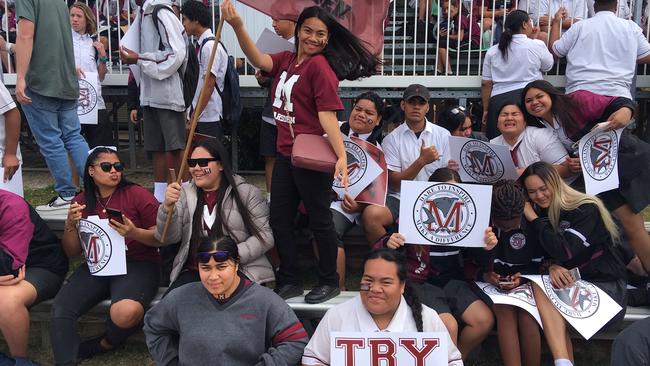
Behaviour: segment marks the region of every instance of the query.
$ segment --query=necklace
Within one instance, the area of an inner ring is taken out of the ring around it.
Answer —
[[[106,214],[105,213],[107,212],[106,209],[112,197],[115,192],[114,192],[107,198],[105,205],[101,200],[101,196],[100,198],[98,194],[97,197],[97,201],[102,207],[103,208],[102,213]]]

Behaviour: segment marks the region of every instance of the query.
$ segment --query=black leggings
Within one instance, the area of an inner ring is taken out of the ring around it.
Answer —
[[[127,262],[127,274],[118,276],[94,276],[90,274],[87,265],[83,264],[73,273],[54,299],[51,315],[50,337],[56,365],[76,365],[80,338],[78,332],[78,318],[87,312],[97,304],[107,298],[111,298],[111,304],[126,299],[137,301],[146,309],[158,291],[160,272],[160,264],[148,262]],[[109,318],[105,338],[113,345],[119,345],[132,333],[138,330],[140,326],[129,329],[122,329],[113,324]]]
[[[319,285],[329,285],[338,287],[338,275],[336,271],[336,261],[338,241],[329,207],[331,202],[330,193],[332,189],[333,174],[293,167],[289,157],[278,155],[274,167],[272,179],[271,206],[270,222],[273,232],[281,263],[277,278],[278,285],[288,284],[299,285],[301,281],[298,271],[298,257],[297,248],[294,236],[294,218],[301,199],[309,215],[309,227],[315,237],[319,258],[318,267]]]

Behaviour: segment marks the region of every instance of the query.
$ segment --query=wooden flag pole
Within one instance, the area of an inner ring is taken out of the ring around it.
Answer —
[[[207,105],[208,92],[210,89],[215,87],[215,85],[208,85],[208,78],[211,72],[217,49],[220,41],[224,20],[221,16],[215,36],[215,41],[210,56],[205,75],[203,77],[204,82],[199,95],[197,106],[192,115],[190,123],[190,128],[183,156],[180,165],[178,177],[172,177],[172,181],[176,181],[176,183],[180,184],[186,168],[186,162],[192,146],[192,141],[198,120],[203,110],[202,106]],[[173,206],[168,209],[168,213],[162,233],[161,238],[161,242],[165,241],[167,232],[169,227],[175,206]]]

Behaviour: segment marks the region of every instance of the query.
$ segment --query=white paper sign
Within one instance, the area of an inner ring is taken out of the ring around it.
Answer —
[[[295,45],[291,42],[278,35],[273,31],[267,28],[265,28],[260,35],[256,43],[257,48],[263,53],[272,54],[281,52],[286,51],[295,52]]]
[[[98,124],[98,87],[98,73],[90,72],[85,72],[85,76],[79,80],[79,96],[77,108],[77,111],[79,118],[81,124]]]
[[[409,244],[437,245],[459,247],[484,247],[484,231],[489,225],[491,202],[492,186],[485,185],[460,184],[414,181],[401,181],[401,188],[399,232],[406,236]]]
[[[86,219],[79,220],[79,236],[89,270],[92,275],[101,276],[123,275],[127,273],[126,268],[126,250],[124,238],[116,231],[108,225],[108,219],[101,219],[97,216],[90,216]]]
[[[338,179],[334,180],[332,188],[341,200],[345,193],[355,198],[383,172],[375,160],[367,154],[366,147],[370,144],[363,140],[354,137],[350,138],[344,135],[342,135],[347,157],[349,183],[347,193],[341,183]]]
[[[492,184],[501,179],[518,179],[518,174],[511,156],[508,147],[500,145],[491,144],[480,140],[453,136],[449,136],[449,144],[451,159],[459,163],[459,173],[463,182],[474,182],[486,184]]]
[[[136,53],[140,54],[140,36],[141,20],[139,12],[129,28],[120,41],[120,45]],[[129,65],[129,70],[133,73],[135,81],[138,85],[140,84],[141,74],[140,66],[138,64]]]
[[[592,283],[582,280],[577,281],[572,287],[565,289],[557,289],[552,286],[549,275],[525,275],[524,277],[534,281],[545,293],[563,317],[587,340],[589,339],[622,310],[622,307],[618,304],[607,294]]]
[[[510,290],[503,290],[489,283],[476,281],[476,285],[487,295],[488,295],[494,304],[500,304],[516,306],[526,311],[538,322],[539,326],[543,328],[540,316],[536,306],[536,304],[532,288],[529,282],[524,284]]]
[[[448,365],[448,347],[447,340],[448,334],[435,332],[407,332],[403,333],[375,332],[366,333],[358,332],[335,332],[331,333],[330,365],[358,366],[379,365],[420,366]]]
[[[582,137],[579,142],[579,154],[585,185],[586,193],[594,195],[599,193],[618,188],[619,187],[618,164],[618,151],[620,139],[623,129],[608,131],[597,129]]]
[[[0,165],[0,189],[14,193],[20,196],[20,197],[24,197],[23,186],[23,165],[21,164],[16,171],[9,181],[5,182],[4,179],[4,168]]]

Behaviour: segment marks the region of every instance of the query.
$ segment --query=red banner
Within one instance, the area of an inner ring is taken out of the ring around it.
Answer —
[[[317,5],[327,10],[344,26],[362,40],[368,43],[368,49],[376,55],[380,54],[383,48],[384,26],[384,21],[387,15],[389,0],[239,0],[240,2],[258,10],[276,19],[287,19],[296,20],[303,9],[307,7]]]

